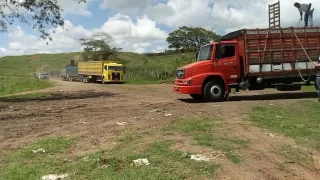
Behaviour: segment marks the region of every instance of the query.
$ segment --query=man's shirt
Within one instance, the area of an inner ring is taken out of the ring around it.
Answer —
[[[299,12],[307,12],[309,8],[309,4],[300,4],[300,7],[298,8]]]

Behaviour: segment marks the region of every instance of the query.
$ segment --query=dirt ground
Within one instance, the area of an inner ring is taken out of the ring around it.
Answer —
[[[139,130],[160,129],[168,125],[175,120],[196,117],[202,115],[210,115],[222,117],[228,125],[228,134],[245,139],[249,141],[248,148],[239,149],[239,153],[246,158],[241,165],[221,160],[222,169],[219,173],[218,179],[320,179],[319,171],[300,165],[291,163],[274,151],[282,143],[294,144],[294,141],[279,135],[272,137],[268,135],[262,130],[253,126],[249,122],[244,120],[245,112],[249,111],[251,106],[262,104],[288,104],[301,99],[314,98],[314,92],[307,92],[281,93],[269,90],[250,92],[242,92],[236,95],[231,95],[229,101],[218,103],[194,103],[188,95],[179,95],[172,92],[172,85],[167,84],[151,85],[119,85],[87,84],[79,82],[56,81],[56,87],[37,91],[38,92],[48,92],[63,93],[65,98],[47,100],[3,103],[0,104],[0,148],[2,156],[0,163],[11,152],[33,141],[38,138],[56,135],[73,136],[81,137],[82,141],[72,148],[72,153],[80,155],[110,148],[114,145],[113,139],[122,134],[127,126],[118,126],[115,122],[129,122],[130,126]],[[172,116],[167,117],[151,111],[155,109],[171,110]],[[181,138],[181,147],[187,148],[188,139]],[[320,167],[319,156],[317,166]],[[284,164],[281,169],[278,164]],[[205,153],[204,149],[200,150]]]

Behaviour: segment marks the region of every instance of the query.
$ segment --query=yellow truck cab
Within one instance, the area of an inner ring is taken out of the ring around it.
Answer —
[[[104,84],[107,83],[121,83],[125,82],[123,76],[125,72],[125,68],[124,65],[116,62],[105,60],[107,61],[79,61],[78,66],[78,73],[81,77],[81,78],[84,83],[95,82],[100,82]]]
[[[103,78],[102,82],[122,82],[123,80],[123,76],[125,69],[125,68],[122,64],[111,62],[109,63],[104,63],[104,80]]]

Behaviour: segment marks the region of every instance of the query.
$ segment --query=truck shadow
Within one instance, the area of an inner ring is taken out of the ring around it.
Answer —
[[[81,92],[63,93],[45,93],[20,95],[16,95],[5,97],[0,97],[0,102],[17,102],[36,101],[49,101],[64,100],[81,99],[96,98],[111,97],[117,95],[118,93],[105,92],[87,91],[79,91]]]
[[[316,99],[317,97],[317,93],[315,92],[294,92],[290,93],[275,93],[256,95],[244,95],[230,96],[228,100],[225,102],[232,101],[252,101],[271,100],[276,100],[295,99]],[[188,99],[179,99],[180,101],[188,103],[204,103],[202,102],[196,101],[190,98]]]

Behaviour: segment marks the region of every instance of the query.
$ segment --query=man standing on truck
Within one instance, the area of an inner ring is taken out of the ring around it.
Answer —
[[[310,8],[311,10],[312,3],[306,4],[301,4],[296,2],[295,4],[294,2],[294,6],[299,9],[301,20],[299,21],[302,21],[302,13],[303,15],[302,11],[303,12],[305,13],[304,18],[305,26],[303,27],[308,27],[308,20],[309,16],[312,17],[313,9],[310,13]]]

